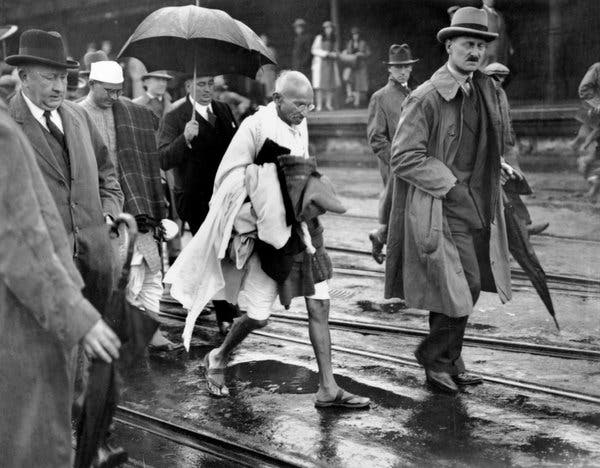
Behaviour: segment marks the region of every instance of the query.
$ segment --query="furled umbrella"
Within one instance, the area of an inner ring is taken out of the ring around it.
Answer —
[[[527,227],[523,221],[516,215],[514,207],[506,195],[503,190],[504,211],[508,241],[509,250],[513,257],[525,272],[552,317],[557,328],[560,330],[549,289],[547,285],[546,274],[542,267],[530,241]]]
[[[110,364],[95,358],[91,363],[84,405],[77,429],[77,446],[75,468],[89,468],[100,447],[105,441],[118,400],[118,375],[115,361]],[[113,292],[103,318],[118,336],[121,341],[120,360],[122,364],[129,365],[142,355],[158,326],[158,317],[154,314],[136,307],[126,301],[125,290],[128,282],[137,228],[134,218],[127,214],[121,214],[116,219],[114,229],[124,223],[128,229],[127,254],[117,287]]]

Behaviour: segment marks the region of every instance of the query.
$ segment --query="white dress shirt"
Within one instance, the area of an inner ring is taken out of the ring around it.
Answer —
[[[214,114],[211,104],[210,102],[208,105],[202,105],[197,102],[195,102],[191,96],[189,96],[189,100],[192,104],[197,112],[207,121],[208,121],[208,110],[210,110],[210,112]]]
[[[36,120],[48,131],[49,131],[44,114],[45,110],[41,108],[34,103],[22,92],[22,95],[29,109]],[[50,118],[53,123],[58,127],[60,131],[64,134],[63,126],[61,117],[56,109],[50,112]]]

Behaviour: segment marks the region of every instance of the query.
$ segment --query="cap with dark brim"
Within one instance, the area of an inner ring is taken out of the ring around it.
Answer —
[[[416,63],[421,59],[411,59],[413,60],[399,61],[383,61],[382,63],[386,64],[387,65],[408,65]]]
[[[443,43],[445,40],[461,36],[474,37],[489,42],[493,41],[498,37],[498,33],[488,32],[488,31],[477,29],[481,26],[474,24],[476,25],[457,25],[444,28],[438,32],[437,37],[438,41]]]

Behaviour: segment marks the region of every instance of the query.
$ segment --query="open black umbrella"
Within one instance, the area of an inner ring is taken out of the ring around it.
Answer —
[[[515,210],[511,202],[503,191],[504,211],[508,240],[508,247],[513,257],[525,272],[536,290],[553,319],[557,329],[561,330],[556,318],[553,304],[547,284],[546,275],[542,267],[530,241],[527,227],[521,219],[516,215]]]
[[[98,451],[99,446],[105,441],[118,401],[118,376],[115,362],[109,364],[95,358],[91,363],[85,400],[77,431],[77,446],[75,468],[89,468]],[[120,214],[116,220],[114,230],[121,224],[127,225],[129,236],[126,258],[117,287],[113,292],[103,318],[116,333],[121,341],[120,359],[121,363],[129,365],[141,355],[158,327],[158,318],[153,314],[131,305],[125,298],[125,289],[128,282],[137,228],[134,218],[127,214]]]
[[[180,7],[164,7],[152,13],[142,21],[128,40],[120,52],[118,57],[134,57],[142,61],[148,70],[165,69],[190,73],[198,72],[203,75],[239,74],[254,78],[260,66],[276,63],[275,58],[257,35],[247,26],[231,17],[225,11],[189,5]]]

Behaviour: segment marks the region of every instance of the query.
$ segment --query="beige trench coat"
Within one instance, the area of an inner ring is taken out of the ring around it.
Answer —
[[[455,184],[456,178],[449,168],[454,160],[461,135],[462,114],[451,101],[457,95],[459,85],[444,65],[426,82],[418,88],[407,98],[392,145],[391,167],[395,176],[388,238],[385,297],[404,297],[410,307],[440,312],[452,317],[470,315],[474,305],[455,245],[443,213],[442,199]],[[492,271],[496,288],[503,303],[511,299],[509,256],[499,178],[493,182],[496,187],[489,251]],[[480,86],[491,124],[489,138],[496,148],[488,157],[500,160],[504,135],[497,96],[492,79],[476,71],[473,79]]]

